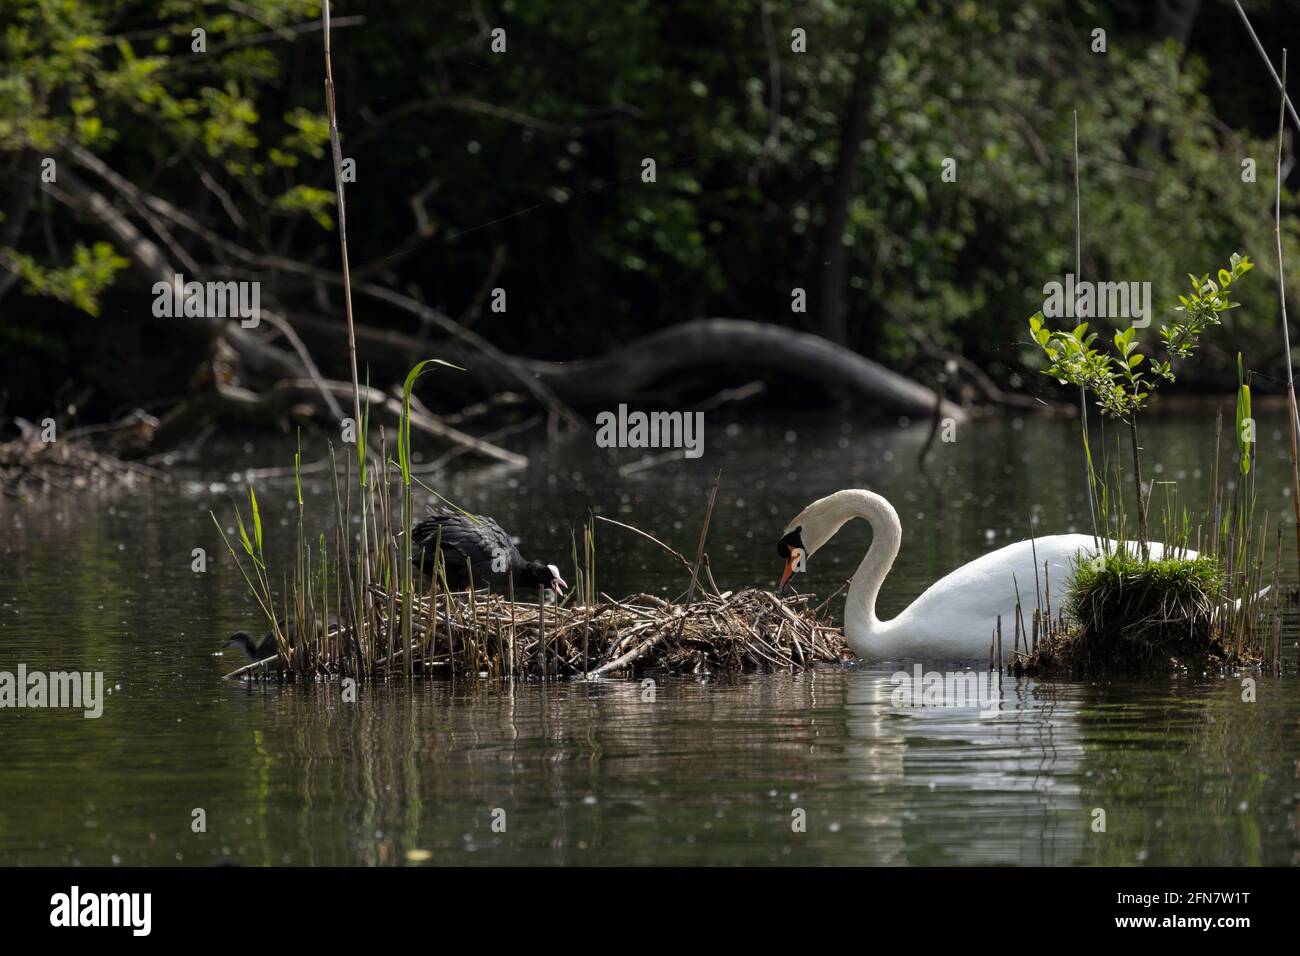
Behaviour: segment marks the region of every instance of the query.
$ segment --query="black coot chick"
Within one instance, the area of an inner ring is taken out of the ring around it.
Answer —
[[[557,596],[568,588],[556,566],[528,561],[522,556],[510,537],[495,520],[487,516],[471,516],[444,506],[438,508],[412,528],[412,563],[431,575],[435,564],[435,551],[440,542],[448,585],[455,591],[469,587],[471,570],[475,588],[490,584],[495,592],[504,592],[511,576],[517,590],[542,587],[550,588]]]
[[[239,647],[251,661],[259,661],[276,655],[278,651],[273,631],[268,630],[261,638],[256,638],[247,632],[242,630],[232,634],[225,647]],[[295,637],[296,621],[288,618],[281,618],[278,623],[281,633],[291,636],[291,640]],[[338,627],[337,616],[332,613],[328,617],[327,628],[332,631]],[[321,629],[318,621],[317,628],[317,636],[321,636]]]
[[[259,639],[255,638],[246,631],[238,631],[231,635],[226,647],[239,647],[251,661],[259,661],[275,655],[277,651],[274,635],[269,631]]]

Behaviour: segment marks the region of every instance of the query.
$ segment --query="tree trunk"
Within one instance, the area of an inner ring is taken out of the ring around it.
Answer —
[[[1201,0],[1160,0],[1157,11],[1156,30],[1159,36],[1171,38],[1186,48],[1201,6]]]
[[[1173,39],[1182,49],[1180,56],[1180,63],[1185,58],[1186,48],[1200,10],[1201,0],[1159,0],[1157,7],[1155,29],[1157,36]],[[1164,132],[1147,120],[1143,125],[1140,141],[1144,150],[1156,152],[1164,149]]]
[[[870,96],[868,86],[881,52],[888,43],[889,25],[887,21],[874,30],[872,24],[864,23],[852,84],[843,119],[836,166],[824,203],[824,226],[820,244],[820,273],[817,297],[818,327],[823,337],[837,344],[847,344],[846,301],[848,251],[842,240],[847,225],[848,207],[857,186],[857,172],[861,143],[864,137]]]

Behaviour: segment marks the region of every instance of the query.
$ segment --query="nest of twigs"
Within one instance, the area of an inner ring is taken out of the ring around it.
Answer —
[[[645,593],[616,601],[604,595],[593,605],[562,606],[513,602],[498,594],[460,592],[420,598],[413,603],[410,646],[404,651],[401,600],[376,588],[383,617],[371,646],[358,646],[347,627],[296,629],[269,659],[248,665],[227,676],[254,679],[330,679],[342,677],[373,679],[411,675],[562,679],[631,676],[649,671],[700,674],[794,671],[820,663],[839,663],[852,658],[840,629],[808,606],[809,596],[782,596],[755,589],[701,595],[690,603],[675,604]]]
[[[52,441],[43,440],[41,429],[30,423],[15,419],[20,432],[18,437],[0,443],[0,491],[16,497],[33,490],[47,489],[74,491],[167,480],[166,475],[143,464],[126,461],[98,451],[85,440],[70,434]]]

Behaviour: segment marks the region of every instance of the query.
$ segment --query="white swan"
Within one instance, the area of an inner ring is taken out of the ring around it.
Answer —
[[[935,582],[893,620],[881,621],[876,617],[876,602],[882,584],[900,550],[902,527],[897,513],[884,497],[866,490],[842,490],[812,503],[788,524],[777,550],[787,561],[780,587],[849,520],[860,517],[868,521],[873,531],[872,545],[852,578],[846,600],[844,633],[855,654],[866,660],[921,658],[960,660],[986,660],[998,615],[1002,617],[1004,651],[1009,653],[1013,634],[1017,584],[1026,623],[1036,606],[1035,565],[1040,589],[1043,585],[1043,565],[1047,565],[1053,609],[1058,606],[1076,556],[1096,554],[1095,538],[1085,534],[1060,534],[1016,542],[974,560]],[[1159,558],[1164,552],[1163,544],[1150,543],[1150,557]],[[1177,555],[1195,559],[1197,552],[1180,548]]]

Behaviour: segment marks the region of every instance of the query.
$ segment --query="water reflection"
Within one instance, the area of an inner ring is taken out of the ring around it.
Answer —
[[[1291,863],[1297,850],[1287,779],[1258,770],[1290,766],[1296,750],[1281,731],[1294,708],[1274,692],[1270,702],[1242,705],[1233,682],[1171,683],[1153,695],[1150,688],[1016,682],[1004,685],[1001,711],[984,717],[977,708],[896,708],[889,672],[826,668],[794,678],[759,678],[710,684],[664,678],[650,703],[641,684],[479,686],[429,682],[370,690],[358,705],[339,704],[335,688],[230,690],[226,712],[265,711],[276,729],[249,729],[249,755],[220,838],[233,857],[251,862],[396,864],[423,850],[436,862],[654,863],[1071,864]],[[1095,808],[1106,810],[1106,832],[1092,832]],[[796,810],[806,813],[806,833],[791,828]],[[218,855],[215,843],[205,842],[200,859]]]

